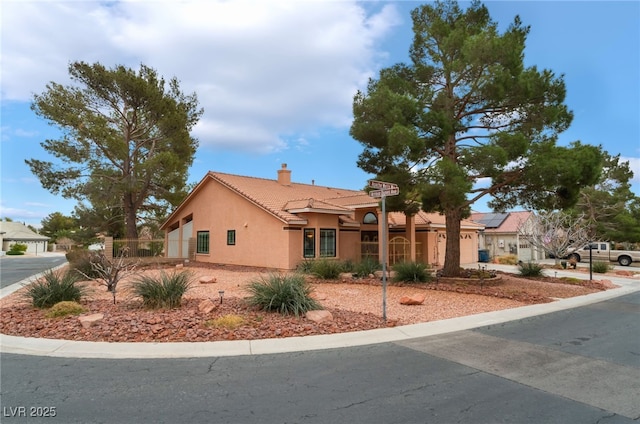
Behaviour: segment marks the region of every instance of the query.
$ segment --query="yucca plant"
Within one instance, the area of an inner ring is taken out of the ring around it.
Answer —
[[[519,274],[525,277],[537,277],[543,275],[543,267],[541,264],[533,262],[522,262],[518,264]]]
[[[374,273],[382,268],[381,264],[376,260],[370,257],[366,257],[360,262],[356,264],[354,269],[356,274],[361,277],[365,277],[369,275]]]
[[[342,271],[342,264],[334,260],[321,259],[313,262],[312,270],[312,274],[319,278],[324,279],[337,279]]]
[[[70,272],[54,271],[50,269],[44,272],[41,279],[30,284],[27,288],[25,296],[31,300],[33,306],[40,308],[47,308],[52,306],[59,302],[66,301],[72,301],[79,302],[84,292],[84,288],[76,285],[79,280],[79,275],[74,272]]]
[[[302,274],[286,275],[271,274],[267,277],[263,276],[249,283],[248,288],[250,295],[247,299],[249,305],[260,308],[261,310],[278,312],[284,315],[292,315],[299,316],[305,314],[307,311],[321,309],[321,305],[314,299],[310,296],[313,290]]]
[[[169,274],[162,271],[158,277],[146,275],[141,276],[132,283],[132,290],[134,294],[142,298],[144,306],[151,309],[179,307],[184,295],[190,287],[192,282],[192,275],[189,271],[175,272]]]
[[[394,280],[400,282],[415,283],[431,281],[431,274],[429,268],[426,264],[419,262],[401,262],[394,265],[392,268],[395,273]]]

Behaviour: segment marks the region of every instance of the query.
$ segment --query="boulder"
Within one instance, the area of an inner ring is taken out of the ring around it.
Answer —
[[[88,328],[100,322],[104,318],[104,314],[100,313],[94,313],[96,314],[83,315],[79,317],[78,318],[78,319],[81,324],[83,328]]]
[[[339,279],[343,282],[350,281],[353,279],[353,274],[351,273],[340,273],[339,275]]]
[[[311,310],[313,311],[309,311],[305,314],[305,318],[315,322],[320,323],[329,321],[333,321],[333,317],[331,313],[331,312],[324,310]]]
[[[201,301],[199,305],[198,306],[199,311],[202,313],[207,314],[209,313],[218,307],[218,304],[214,303],[213,301],[209,299],[204,299],[206,300]]]
[[[405,296],[401,297],[400,302],[400,304],[405,305],[419,305],[423,304],[426,298],[426,293],[422,293],[424,294],[415,294],[411,296]]]
[[[388,270],[386,272],[387,279],[392,279],[396,276],[396,272],[391,270],[392,271]],[[383,271],[379,270],[377,271],[375,271],[374,274],[376,278],[382,279],[384,274]]]
[[[216,277],[212,276],[202,276],[199,280],[200,283],[203,284],[212,284],[217,282],[217,281]]]

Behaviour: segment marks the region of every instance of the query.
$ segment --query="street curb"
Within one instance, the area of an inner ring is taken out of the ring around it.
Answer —
[[[357,332],[274,339],[203,342],[112,343],[108,342],[90,342],[18,337],[0,334],[0,353],[55,357],[111,359],[138,359],[220,357],[271,354],[352,347],[424,337],[465,330],[512,321],[593,304],[640,291],[640,284],[634,285],[629,284],[615,289],[560,300],[549,303],[532,305],[431,322]]]

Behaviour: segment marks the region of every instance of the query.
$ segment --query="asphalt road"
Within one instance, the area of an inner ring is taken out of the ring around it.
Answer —
[[[1,423],[347,423],[351,424],[402,423],[637,423],[640,416],[640,292],[591,305],[503,324],[436,336],[349,348],[270,355],[187,359],[154,359],[122,360],[58,358],[2,354],[1,363]],[[54,413],[55,417],[34,417]]]
[[[0,257],[0,288],[4,288],[10,285],[31,277],[46,270],[54,268],[62,264],[67,262],[65,255],[45,255],[43,256],[4,256]]]

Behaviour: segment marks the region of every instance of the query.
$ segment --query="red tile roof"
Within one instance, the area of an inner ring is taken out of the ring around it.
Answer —
[[[207,181],[213,180],[235,192],[285,222],[290,224],[301,223],[306,221],[294,213],[312,212],[340,214],[342,222],[354,224],[353,220],[350,216],[355,209],[367,207],[378,207],[379,199],[372,198],[364,190],[353,190],[308,184],[295,183],[283,184],[277,180],[261,178],[216,172],[209,172],[189,195],[187,198],[194,196]],[[439,214],[420,211],[415,218],[415,226],[434,226],[444,228],[445,217]],[[399,212],[389,212],[388,217],[390,225],[401,226],[406,225],[406,218],[404,214]],[[480,224],[467,221],[463,221],[463,228],[474,227],[482,228]],[[178,212],[180,205],[172,214],[163,226],[167,225],[174,214]]]

